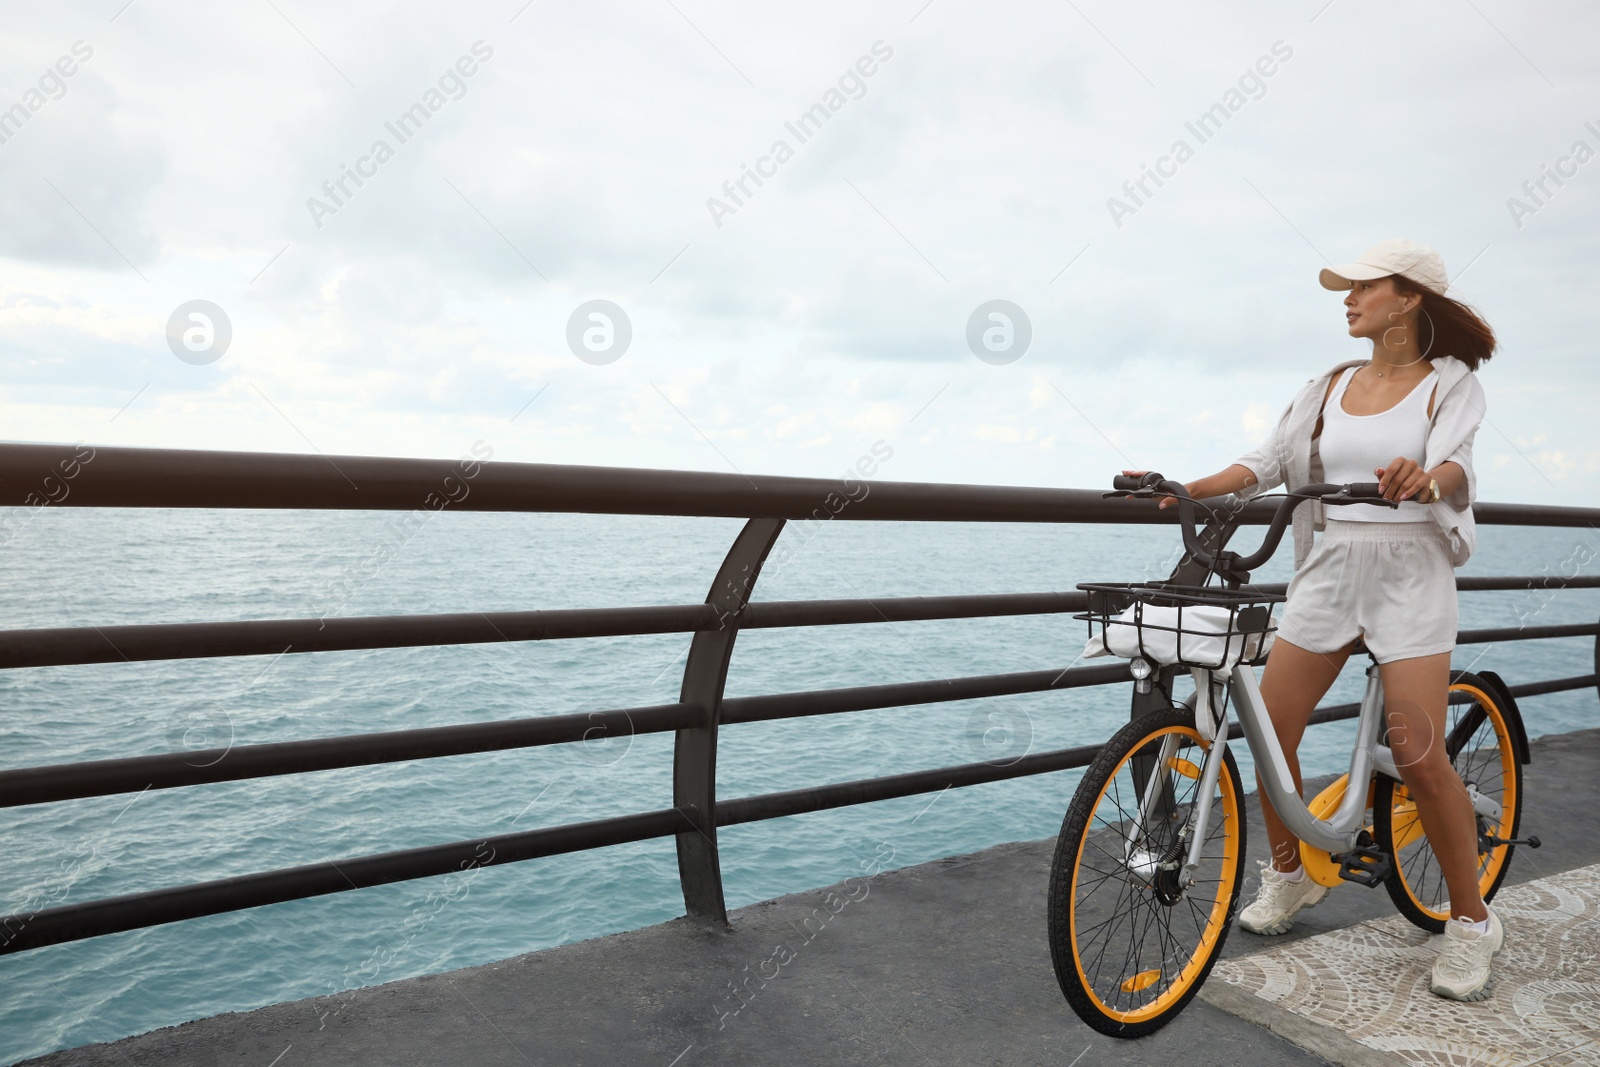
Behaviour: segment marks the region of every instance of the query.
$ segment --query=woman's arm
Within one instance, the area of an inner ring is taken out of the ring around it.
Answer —
[[[1466,480],[1466,473],[1458,463],[1451,461],[1446,461],[1428,473],[1439,485],[1441,499],[1452,495]]]
[[[1185,483],[1185,489],[1193,499],[1202,499],[1237,492],[1257,482],[1256,475],[1249,467],[1235,463],[1225,470],[1190,483]],[[1177,498],[1168,496],[1160,499],[1158,507],[1164,508],[1177,504]],[[1148,472],[1140,470],[1123,470],[1122,474],[1137,477]]]
[[[1237,492],[1257,483],[1257,477],[1250,468],[1242,464],[1235,463],[1225,470],[1190,483],[1186,483],[1185,487],[1194,499],[1203,499]]]

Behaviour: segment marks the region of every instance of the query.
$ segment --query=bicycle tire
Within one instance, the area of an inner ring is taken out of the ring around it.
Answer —
[[[1523,777],[1512,716],[1491,684],[1473,673],[1454,672],[1449,690],[1469,696],[1471,703],[1446,705],[1446,747],[1458,775],[1501,806],[1499,821],[1477,815],[1480,839],[1479,888],[1485,902],[1492,900],[1507,875],[1515,846],[1505,845],[1482,849],[1482,835],[1486,832],[1503,840],[1517,837],[1523,803]],[[1443,931],[1451,916],[1447,891],[1415,808],[1402,782],[1381,774],[1376,776],[1373,809],[1376,846],[1391,853],[1393,868],[1385,884],[1390,897],[1402,915],[1418,927],[1437,934]]]
[[[1221,951],[1235,915],[1242,886],[1246,843],[1242,778],[1231,750],[1227,750],[1212,802],[1201,866],[1194,886],[1179,890],[1176,869],[1155,870],[1156,856],[1169,863],[1187,850],[1189,814],[1200,787],[1199,744],[1191,711],[1175,708],[1151,713],[1123,727],[1100,751],[1081,781],[1065,817],[1053,859],[1048,898],[1048,932],[1053,966],[1064,996],[1078,1017],[1098,1032],[1120,1038],[1139,1038],[1159,1029],[1181,1013],[1204,982]],[[1124,847],[1130,800],[1134,822],[1140,814],[1132,767],[1135,755],[1156,756],[1168,736],[1176,736],[1179,748],[1160,778],[1172,791],[1168,816],[1139,838],[1144,875],[1129,868]]]

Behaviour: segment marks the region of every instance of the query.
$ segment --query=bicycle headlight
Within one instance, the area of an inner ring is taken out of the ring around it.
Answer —
[[[1153,673],[1153,667],[1149,662],[1139,657],[1133,657],[1129,664],[1130,671],[1134,678],[1136,692],[1140,694],[1148,694],[1151,690],[1152,684],[1150,680]]]

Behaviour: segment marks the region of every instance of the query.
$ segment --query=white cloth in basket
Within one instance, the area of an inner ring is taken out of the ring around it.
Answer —
[[[1271,647],[1273,633],[1236,634],[1225,638],[1229,625],[1230,608],[1206,605],[1185,605],[1182,609],[1183,632],[1177,632],[1179,608],[1135,603],[1119,615],[1108,620],[1104,634],[1095,634],[1086,645],[1082,658],[1115,655],[1129,659],[1140,655],[1159,664],[1202,663],[1227,669],[1242,661],[1252,660]],[[1143,623],[1143,653],[1140,649],[1140,627],[1135,624],[1136,612]],[[1152,625],[1170,628],[1156,630]]]

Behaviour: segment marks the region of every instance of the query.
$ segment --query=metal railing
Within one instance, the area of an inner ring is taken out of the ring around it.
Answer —
[[[685,909],[690,916],[727,922],[716,832],[732,825],[1086,766],[1098,744],[724,800],[715,792],[718,730],[744,723],[1131,682],[1125,663],[730,698],[723,693],[738,633],[748,629],[1072,613],[1086,607],[1081,591],[789,602],[750,602],[761,567],[788,520],[800,519],[1170,524],[1176,516],[1085,490],[862,481],[846,491],[834,480],[557,465],[0,444],[0,508],[97,507],[507,511],[734,517],[746,519],[711,583],[705,603],[621,608],[0,630],[0,669],[139,661],[674,633],[693,634],[677,703],[30,767],[0,772],[0,808],[349,767],[577,742],[607,734],[675,733],[672,807],[604,819],[293,867],[18,913],[0,918],[0,955],[174,921],[417,878],[654,838],[674,837]],[[1510,686],[1516,696],[1600,686],[1600,623],[1462,630],[1459,644],[1595,635],[1595,673]],[[1600,527],[1600,509],[1478,503],[1479,524]],[[1598,587],[1595,577],[1457,578],[1462,591]],[[1170,667],[1148,694],[1134,694],[1132,712],[1172,700]],[[1261,500],[1239,512],[1244,524],[1267,522],[1273,504]],[[1355,717],[1356,704],[1319,708],[1313,723]]]

